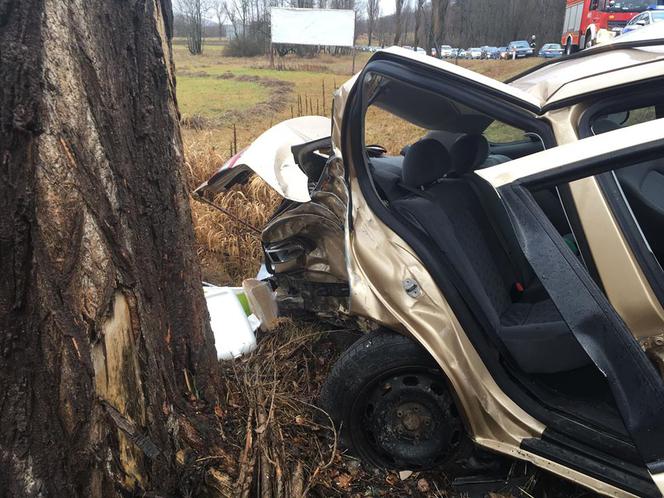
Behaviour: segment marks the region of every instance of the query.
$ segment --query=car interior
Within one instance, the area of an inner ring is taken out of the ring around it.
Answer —
[[[614,172],[634,218],[660,266],[664,263],[664,196],[664,161],[660,159],[655,159],[620,169]],[[596,135],[650,120],[664,118],[664,101],[650,106],[631,109],[623,112],[599,115],[591,123],[592,132]]]
[[[368,168],[377,194],[388,208],[396,213],[424,237],[432,239],[463,280],[472,298],[492,326],[495,345],[507,370],[536,398],[549,407],[600,426],[612,434],[625,435],[626,431],[605,378],[598,370],[575,338],[522,252],[505,208],[493,189],[477,175],[474,171],[544,150],[544,142],[537,134],[527,130],[520,130],[520,139],[498,142],[487,139],[490,129],[511,128],[487,115],[446,97],[415,89],[397,81],[375,77],[370,80],[369,104],[380,111],[367,111],[364,126],[365,144],[378,142],[386,119],[396,119],[404,121],[422,132],[419,138],[387,153],[382,153],[386,148],[372,146],[367,149]],[[577,245],[556,187],[533,192],[534,199],[571,250],[578,256]],[[382,136],[390,143],[393,137]]]

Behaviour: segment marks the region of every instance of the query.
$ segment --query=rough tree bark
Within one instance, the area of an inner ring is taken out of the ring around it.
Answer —
[[[195,495],[186,465],[198,434],[195,414],[214,403],[216,366],[197,260],[192,249],[193,236],[187,193],[181,176],[182,156],[170,39],[172,20],[170,0],[0,0],[0,289],[0,497],[153,496]]]

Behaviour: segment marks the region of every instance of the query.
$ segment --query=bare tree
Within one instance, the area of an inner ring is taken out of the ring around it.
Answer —
[[[395,21],[395,26],[394,45],[399,45],[401,40],[402,21],[401,16],[404,0],[395,0],[395,12],[394,17]]]
[[[224,24],[227,18],[226,13],[225,1],[221,0],[214,0],[212,5],[212,9],[215,15],[218,25],[219,35],[219,39],[224,38],[225,35]]]
[[[206,13],[210,10],[210,5],[209,0],[176,0],[176,8],[179,14],[183,16],[185,24],[188,48],[190,53],[197,56],[203,52],[203,46],[204,28],[203,24]]]
[[[421,25],[421,21],[425,0],[416,0],[415,22],[414,33],[414,46],[417,47],[419,46],[419,38]]]
[[[367,25],[368,41],[368,45],[372,45],[372,38],[376,21],[380,15],[380,0],[367,0]]]
[[[85,6],[59,0],[19,0],[1,3],[0,55],[0,202],[3,214],[0,221],[0,404],[0,494],[4,497],[41,497],[198,496],[204,477],[187,465],[208,453],[217,427],[212,424],[217,388],[214,344],[203,295],[188,198],[183,179],[183,153],[175,96],[175,81],[171,47],[172,17],[170,0],[110,2],[106,0],[85,0]]]
[[[437,57],[442,57],[440,48],[444,41],[443,37],[445,26],[445,18],[450,0],[432,0],[431,6],[432,8],[432,21],[433,25],[432,29],[433,35],[433,45],[436,50]]]

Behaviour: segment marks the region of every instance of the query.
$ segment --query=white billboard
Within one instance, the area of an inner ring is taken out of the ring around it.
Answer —
[[[310,45],[335,46],[353,46],[355,21],[355,15],[354,10],[297,8],[282,8],[272,7],[271,12],[271,43]]]

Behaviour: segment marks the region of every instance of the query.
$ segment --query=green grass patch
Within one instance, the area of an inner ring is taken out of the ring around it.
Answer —
[[[239,81],[232,79],[222,79],[205,76],[177,76],[177,92],[179,108],[183,116],[199,115],[209,118],[220,117],[224,112],[245,110],[256,104],[267,99],[269,95],[269,89],[255,82]]]

